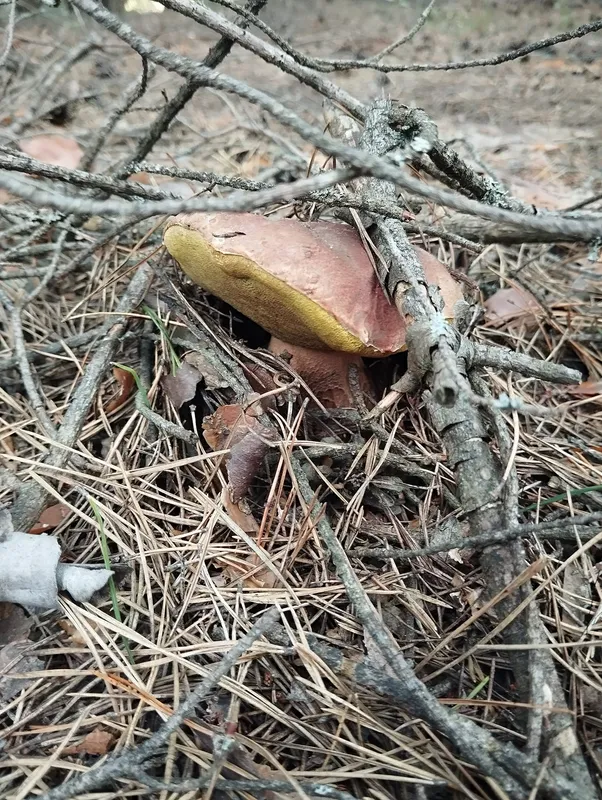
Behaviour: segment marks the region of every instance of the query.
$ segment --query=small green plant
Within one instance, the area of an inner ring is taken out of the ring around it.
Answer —
[[[488,684],[489,680],[489,676],[486,676],[470,691],[466,699],[471,700],[477,697],[482,690]],[[456,705],[452,708],[457,711],[460,707],[460,705]]]
[[[144,305],[143,310],[159,330],[166,342],[170,357],[171,365],[171,372],[174,376],[181,365],[181,360],[178,356],[168,333],[163,322],[154,310],[148,306]]]
[[[98,526],[99,539],[101,551],[105,568],[111,570],[111,565],[107,539],[104,527],[104,520],[97,504],[92,497],[88,497],[88,499]],[[109,592],[112,606],[113,614],[118,623],[122,623],[122,617],[119,605],[118,597],[114,580],[111,575],[108,582]],[[133,655],[131,651],[130,643],[127,638],[122,637],[123,645],[130,663],[134,663]]]

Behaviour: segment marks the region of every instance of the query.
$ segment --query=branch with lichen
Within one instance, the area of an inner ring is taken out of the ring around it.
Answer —
[[[456,479],[457,495],[473,538],[515,526],[518,512],[516,496],[511,490],[515,483],[514,470],[504,483],[502,464],[491,450],[484,413],[491,416],[503,451],[509,437],[501,415],[477,381],[470,387],[471,367],[463,353],[468,347],[460,330],[446,321],[442,313],[443,303],[438,288],[427,283],[421,264],[409,245],[406,233],[399,222],[383,216],[372,216],[369,233],[382,257],[376,260],[383,286],[407,322],[408,370],[398,390],[416,390],[424,384],[424,396],[433,426],[440,435]],[[583,797],[594,798],[595,791],[569,718],[556,715],[551,722],[546,757],[554,760],[560,773],[575,786]],[[534,650],[531,671],[525,667],[523,654],[515,656],[515,672],[526,702],[536,705],[544,686],[559,708],[566,704],[550,652]],[[486,582],[497,589],[510,585],[522,571],[524,556],[522,545],[515,538],[507,547],[493,543],[485,547],[481,560]],[[385,100],[375,102],[366,117],[361,143],[364,148],[380,155],[406,146],[403,135],[395,132],[390,123],[390,104]],[[543,625],[536,609],[528,606],[508,627],[511,642],[543,642]],[[370,178],[362,179],[365,196],[390,202],[396,190],[392,183]],[[523,584],[502,605],[503,614],[510,615],[527,597],[528,587]],[[543,686],[521,680],[534,672],[541,676]],[[483,404],[474,402],[475,386],[483,399]],[[500,574],[500,562],[506,565]]]

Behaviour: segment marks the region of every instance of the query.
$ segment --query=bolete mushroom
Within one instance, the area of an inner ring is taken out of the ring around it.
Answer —
[[[405,350],[406,325],[395,306],[389,302],[381,287],[373,266],[355,229],[344,223],[322,221],[305,223],[295,219],[274,219],[250,213],[203,212],[177,215],[169,220],[164,231],[165,247],[193,282],[220,298],[261,326],[275,338],[269,348],[279,354],[288,349],[292,365],[324,405],[348,405],[352,397],[348,382],[349,364],[355,364],[362,370],[362,357],[383,357]],[[415,248],[429,282],[439,285],[445,304],[445,315],[452,319],[454,303],[462,297],[461,289],[441,262],[424,250]],[[316,351],[333,355],[320,359]]]

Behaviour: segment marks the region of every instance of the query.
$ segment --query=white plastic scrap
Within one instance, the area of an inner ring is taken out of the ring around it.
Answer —
[[[113,572],[105,569],[72,565],[59,562],[61,551],[57,539],[46,534],[34,535],[14,531],[10,514],[6,509],[0,509],[0,601],[19,604],[31,612],[53,609],[58,606],[58,592],[66,589],[76,602],[88,601],[94,593],[105,586]]]

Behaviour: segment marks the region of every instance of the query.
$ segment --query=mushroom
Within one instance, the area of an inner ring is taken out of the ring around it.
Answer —
[[[353,397],[348,380],[349,366],[354,363],[364,374],[362,357],[383,357],[405,350],[406,325],[395,306],[389,303],[359,236],[353,227],[344,223],[322,221],[305,223],[295,219],[274,219],[250,213],[223,212],[180,214],[168,220],[164,233],[164,245],[192,281],[223,300],[261,326],[274,337],[269,349],[278,354],[289,351],[292,366],[324,405],[350,405]],[[439,285],[445,304],[445,315],[452,319],[455,302],[463,298],[461,289],[441,262],[424,250],[415,248],[429,282]]]

